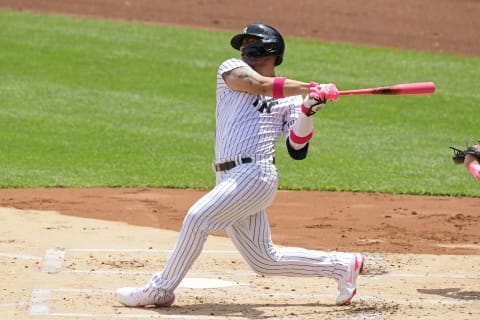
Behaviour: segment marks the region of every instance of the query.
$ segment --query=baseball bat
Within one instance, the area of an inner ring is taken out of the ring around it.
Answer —
[[[397,84],[388,86],[371,88],[360,89],[346,90],[339,91],[339,96],[350,95],[364,95],[368,94],[387,95],[403,95],[426,94],[430,94],[434,93],[435,89],[435,84],[432,82],[418,82],[414,83]]]

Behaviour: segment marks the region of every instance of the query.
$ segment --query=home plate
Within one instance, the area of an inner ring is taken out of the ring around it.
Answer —
[[[241,285],[246,285],[237,282],[227,281],[218,279],[206,278],[184,278],[181,282],[179,286],[179,287],[186,288],[216,288],[236,286]]]

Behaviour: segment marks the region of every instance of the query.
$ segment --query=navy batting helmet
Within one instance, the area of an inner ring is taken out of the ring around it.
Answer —
[[[279,32],[269,25],[258,23],[248,24],[244,29],[243,33],[235,35],[231,40],[232,47],[239,50],[242,43],[245,37],[250,36],[258,37],[260,39],[244,49],[244,53],[248,56],[254,58],[268,56],[276,56],[275,67],[282,63],[285,46],[284,40]]]

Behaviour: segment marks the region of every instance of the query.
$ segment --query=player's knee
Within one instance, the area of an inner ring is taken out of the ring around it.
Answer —
[[[254,272],[260,275],[270,275],[274,269],[274,268],[271,267],[276,265],[278,261],[278,259],[275,254],[271,253],[261,252],[263,253],[257,253],[256,257],[250,256],[252,257],[247,258],[247,262]]]
[[[190,210],[185,217],[183,223],[183,225],[193,230],[208,230],[208,223],[204,217],[196,211]]]
[[[272,274],[271,263],[270,265],[266,265],[250,264],[250,266],[255,273],[259,275],[265,276],[270,275]]]

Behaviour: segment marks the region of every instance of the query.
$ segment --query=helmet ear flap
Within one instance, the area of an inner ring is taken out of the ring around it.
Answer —
[[[282,55],[284,51],[284,46],[283,39],[279,39],[278,37],[270,37],[268,38],[263,40],[263,45],[267,52],[274,55]]]
[[[275,66],[276,66],[280,65],[283,61],[283,56],[278,56],[276,57]]]

